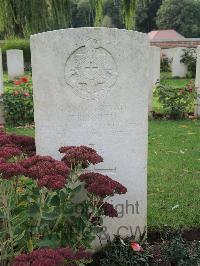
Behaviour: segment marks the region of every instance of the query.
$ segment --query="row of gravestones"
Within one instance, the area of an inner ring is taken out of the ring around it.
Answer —
[[[8,77],[11,81],[12,80],[17,77],[23,76],[24,74],[24,64],[23,51],[18,49],[11,49],[13,50],[9,50],[6,52],[7,56],[7,61]],[[151,88],[153,88],[156,82],[156,81],[160,79],[160,48],[155,47],[151,47],[150,49],[151,65],[150,70],[151,68],[151,73],[150,78]],[[0,76],[0,93],[3,93],[3,81],[2,62],[2,58],[1,49],[0,51],[0,67],[1,71]],[[149,90],[149,111],[151,111],[152,102],[153,94],[153,90]]]
[[[16,77],[24,75],[24,65],[23,50],[14,49],[12,50],[8,50],[7,53],[7,60],[8,76],[11,80],[15,78]],[[183,48],[177,47],[179,48],[175,48],[167,49],[163,50],[163,54],[168,58],[169,58],[173,59],[171,63],[172,72],[172,76],[184,77],[185,76],[187,72],[187,68],[184,64],[180,62],[181,57],[183,53]],[[150,80],[151,88],[153,88],[155,84],[160,78],[160,63],[161,49],[157,47],[151,47],[150,52],[150,66],[151,64],[150,71],[151,69]],[[150,89],[149,94],[149,112],[153,111],[152,110],[153,90]],[[0,76],[0,90],[2,91],[3,87],[2,83],[2,79]]]
[[[104,219],[104,232],[101,239],[102,241],[115,234],[128,235],[138,235],[146,229],[147,207],[147,149],[148,117],[148,93],[150,87],[152,88],[155,82],[159,78],[160,50],[156,48],[150,48],[148,36],[142,33],[124,30],[105,28],[76,28],[42,33],[31,36],[31,48],[33,79],[35,120],[35,133],[37,153],[43,155],[50,155],[60,160],[58,148],[65,145],[85,145],[96,149],[104,158],[104,162],[88,170],[102,173],[118,180],[129,189],[126,195],[114,198],[112,202],[120,213],[120,218]],[[200,88],[200,49],[198,49],[197,84]]]
[[[152,112],[153,90],[155,86],[156,82],[160,80],[160,73],[161,53],[167,58],[169,59],[169,63],[172,71],[172,77],[186,77],[188,71],[187,66],[183,63],[181,61],[182,57],[184,53],[184,47],[180,47],[167,49],[161,49],[157,47],[152,46],[150,50],[150,82],[151,86],[149,92],[149,112]],[[200,92],[200,73],[199,68],[200,68],[199,64],[200,58],[199,59],[200,54],[199,50],[200,48],[198,46],[197,51],[197,59],[196,80],[196,86],[198,89],[198,95]],[[200,117],[200,102],[199,96],[197,100],[197,105],[195,109],[195,115],[199,117]]]

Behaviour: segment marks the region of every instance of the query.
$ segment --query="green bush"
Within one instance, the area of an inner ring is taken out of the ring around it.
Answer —
[[[154,92],[156,97],[158,97],[158,101],[163,105],[163,108],[166,114],[168,114],[171,119],[181,119],[185,117],[190,112],[194,105],[194,103],[197,97],[197,94],[194,83],[195,82],[191,81],[183,88],[175,88],[168,85],[164,85],[158,84]]]
[[[196,64],[197,58],[196,49],[192,48],[186,48],[185,50],[184,48],[184,53],[181,58],[181,61],[179,61],[183,63],[187,66],[188,70],[188,74],[189,78],[194,78],[196,74]]]
[[[6,69],[6,61],[7,63],[6,56],[6,50],[13,49],[18,49],[23,50],[24,58],[25,65],[26,69],[29,69],[31,64],[31,58],[30,45],[30,41],[26,39],[9,39],[11,40],[6,40],[4,44],[2,46],[2,53],[4,65],[4,69]]]
[[[23,77],[19,80],[15,80],[14,82],[15,84],[14,88],[7,89],[3,96],[5,115],[6,124],[10,125],[11,126],[22,126],[28,124],[32,124],[34,121],[33,94],[31,81],[27,81],[29,80],[25,77]]]
[[[200,245],[197,241],[196,246],[193,242],[193,246],[192,244],[188,244],[183,237],[181,232],[177,232],[174,236],[169,234],[167,241],[166,241],[163,249],[162,250],[163,255],[166,262],[170,263],[170,265],[175,265],[179,266],[188,265],[198,266],[200,261],[200,252],[199,254],[200,249]]]

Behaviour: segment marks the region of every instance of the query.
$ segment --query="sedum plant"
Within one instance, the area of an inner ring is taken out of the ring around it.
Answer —
[[[111,197],[116,194],[124,194],[127,190],[123,185],[107,176],[97,173],[87,172],[87,167],[91,164],[96,164],[102,162],[103,158],[94,150],[86,146],[74,147],[76,146],[62,147],[59,150],[63,157],[61,161],[56,160],[49,156],[45,156],[35,155],[34,139],[27,137],[23,137],[1,133],[0,136],[0,240],[0,259],[5,265],[16,257],[13,263],[14,266],[22,258],[26,258],[26,263],[37,254],[55,254],[60,254],[60,249],[65,248],[69,251],[69,248],[73,255],[90,248],[92,242],[98,233],[102,232],[102,216],[117,217],[117,212],[112,204],[107,203],[107,198]],[[63,265],[71,260],[63,254],[62,263],[57,265]],[[79,265],[75,259],[71,265]],[[36,265],[37,261],[35,264],[21,264],[24,265]]]

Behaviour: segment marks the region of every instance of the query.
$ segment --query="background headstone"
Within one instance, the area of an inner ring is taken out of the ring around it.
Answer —
[[[153,94],[153,90],[155,86],[156,82],[160,80],[160,68],[161,52],[161,48],[152,46],[150,48],[150,66],[149,64],[150,73],[149,75],[150,81],[149,98],[148,107],[150,113],[152,110]]]
[[[8,76],[11,80],[17,77],[25,75],[24,74],[24,63],[23,50],[13,49],[6,51],[7,56],[7,60]]]
[[[173,60],[171,64],[172,76],[173,77],[185,77],[187,74],[187,66],[183,63],[180,62],[181,58],[181,57],[184,53],[184,47],[175,47],[177,48],[164,49],[162,50],[163,54],[167,56],[170,60],[172,58]]]
[[[1,96],[3,92],[3,71],[2,56],[2,52],[0,48],[0,128],[4,123],[4,113],[3,104],[3,100]]]
[[[122,217],[111,219],[105,218],[104,223],[106,227],[105,236],[116,234],[126,235],[137,234],[144,231],[146,227],[147,197],[147,132],[148,110],[148,93],[149,85],[147,81],[149,73],[149,41],[146,34],[130,31],[105,28],[76,28],[56,31],[33,35],[31,39],[31,51],[32,61],[36,140],[37,153],[43,155],[50,155],[56,158],[60,158],[58,148],[64,145],[87,145],[97,150],[104,158],[104,163],[97,165],[91,170],[105,174],[122,183],[128,188],[128,194],[121,196],[116,196],[112,202],[120,210]]]
[[[197,51],[197,58],[196,73],[196,83],[195,83],[197,90],[198,97],[197,98],[197,104],[195,110],[195,115],[198,117],[200,117],[200,46],[198,46]]]
[[[2,56],[2,52],[0,47],[0,96],[3,92],[3,71]]]

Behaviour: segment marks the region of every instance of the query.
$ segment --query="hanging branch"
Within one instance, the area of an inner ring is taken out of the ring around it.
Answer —
[[[130,30],[134,29],[135,25],[135,21],[136,5],[136,0],[122,0],[122,12],[124,19],[126,29]]]
[[[94,25],[97,27],[102,25],[103,15],[103,0],[95,0],[95,21]]]
[[[54,0],[49,0],[48,3],[48,9],[50,21],[50,25],[51,29],[68,28],[71,23],[70,22],[70,1],[68,0],[58,0],[60,1]]]

